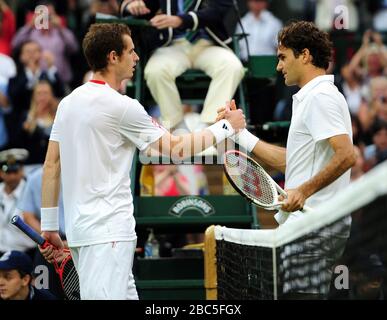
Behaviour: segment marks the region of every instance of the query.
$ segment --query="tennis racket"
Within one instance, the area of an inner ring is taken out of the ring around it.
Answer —
[[[237,150],[229,150],[224,155],[224,170],[227,177],[232,186],[244,197],[259,207],[269,210],[279,210],[284,202],[278,200],[279,194],[287,198],[287,194],[256,161],[244,153]],[[304,205],[303,212],[312,210]]]
[[[79,279],[69,250],[64,248],[64,259],[60,261],[54,260],[54,265],[55,269],[58,274],[65,294],[68,300],[80,300],[80,296]],[[24,233],[30,238],[43,248],[50,246],[51,244],[47,241],[38,233],[23,221],[20,217],[16,215],[11,219],[11,223],[14,225]]]

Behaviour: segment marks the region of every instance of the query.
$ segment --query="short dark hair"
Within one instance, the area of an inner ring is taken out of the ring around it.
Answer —
[[[313,58],[312,64],[319,68],[327,69],[331,60],[333,47],[332,42],[330,41],[328,33],[320,30],[311,22],[303,21],[293,21],[281,30],[278,35],[278,41],[280,46],[283,46],[292,50],[296,58],[301,54],[304,49],[308,49]]]
[[[107,66],[107,56],[111,51],[115,51],[120,57],[125,47],[123,36],[126,34],[131,36],[131,32],[127,25],[121,24],[114,24],[102,23],[100,24],[95,24],[91,25],[83,41],[83,51],[89,66],[93,72],[104,70]]]
[[[28,273],[24,271],[18,269],[15,271],[17,271],[20,277],[21,278],[25,278],[23,277],[29,276],[29,284],[31,284],[33,278],[31,273]]]

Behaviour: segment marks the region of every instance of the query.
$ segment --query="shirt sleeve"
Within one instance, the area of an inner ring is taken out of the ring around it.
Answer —
[[[148,115],[143,106],[136,100],[130,100],[122,118],[120,123],[119,130],[122,135],[126,138],[133,142],[140,151],[144,150],[152,143],[158,140],[161,136],[165,134],[167,130],[157,123],[152,117]]]
[[[52,126],[51,132],[49,140],[59,142],[59,123],[60,113],[61,107],[60,109],[61,104],[62,103],[60,103],[57,109],[57,110],[53,125]]]
[[[341,110],[340,103],[336,98],[324,93],[320,93],[311,99],[308,107],[306,108],[303,119],[305,124],[313,138],[314,141],[320,141],[338,135],[345,134],[349,134],[345,124],[343,111]]]

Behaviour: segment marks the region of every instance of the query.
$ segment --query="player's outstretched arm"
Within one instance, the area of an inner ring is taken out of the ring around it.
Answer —
[[[199,132],[177,136],[178,135],[173,135],[167,132],[157,141],[151,145],[151,148],[157,150],[162,154],[176,159],[180,159],[189,157],[225,140],[227,138],[233,135],[238,131],[244,129],[246,125],[244,113],[240,110],[227,110],[223,119],[219,121],[207,128]]]
[[[251,152],[262,162],[277,170],[282,171],[280,172],[285,173],[286,167],[286,148],[267,143],[259,139]]]

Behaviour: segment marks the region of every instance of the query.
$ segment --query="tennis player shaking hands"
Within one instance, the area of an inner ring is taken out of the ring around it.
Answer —
[[[253,135],[246,129],[232,138],[261,161],[285,174],[285,188],[287,196],[281,209],[275,217],[279,224],[283,224],[290,217],[294,218],[303,214],[300,210],[304,205],[313,208],[325,202],[348,185],[350,180],[350,169],[355,162],[356,157],[353,148],[350,114],[346,100],[334,84],[334,76],[327,73],[333,49],[327,33],[319,30],[312,22],[298,21],[285,26],[278,34],[278,48],[277,52],[278,60],[277,71],[283,74],[286,86],[297,86],[301,89],[293,96],[292,117],[287,141],[286,148],[281,147],[266,143]],[[217,120],[223,119],[225,112],[225,108],[220,108]],[[231,110],[236,108],[234,101],[229,104]]]
[[[133,198],[131,192],[130,172],[136,148],[145,153],[151,149],[170,157],[186,157],[198,153],[231,136],[238,130],[245,128],[245,118],[241,110],[225,110],[223,119],[200,132],[178,136],[172,135],[149,116],[142,105],[138,101],[118,92],[122,81],[132,77],[139,58],[135,51],[129,28],[121,24],[93,24],[83,40],[83,50],[88,63],[94,74],[92,80],[77,88],[60,102],[51,134],[43,171],[41,222],[42,236],[51,242],[56,248],[41,249],[42,254],[50,261],[63,245],[58,235],[58,197],[60,183],[62,186],[65,216],[65,227],[68,244],[79,278],[81,299],[138,299],[132,268],[136,243],[135,220],[133,214]]]

